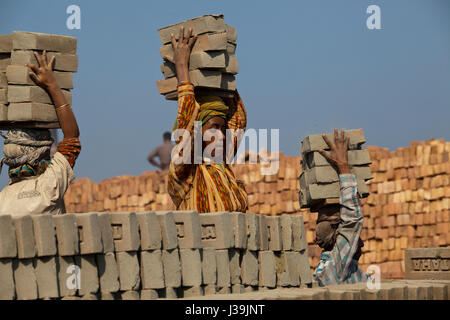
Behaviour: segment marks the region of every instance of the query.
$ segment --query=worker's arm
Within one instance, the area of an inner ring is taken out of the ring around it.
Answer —
[[[161,169],[161,164],[156,161],[155,160],[159,153],[159,147],[158,147],[148,154],[147,159],[152,165],[157,167]]]
[[[230,108],[230,112],[231,116],[227,122],[227,129],[229,129],[233,132],[234,130],[233,137],[233,159],[236,154],[246,129],[247,119],[246,109],[245,108],[241,98],[237,90],[235,92],[235,97],[232,99],[224,99],[224,101]]]
[[[64,138],[58,146],[58,152],[62,153],[73,167],[76,159],[81,151],[81,147],[79,139],[79,130],[75,116],[71,108],[67,103],[61,89],[57,83],[52,70],[54,65],[55,57],[53,57],[48,64],[47,61],[47,55],[45,49],[42,55],[40,55],[35,51],[34,54],[39,64],[39,67],[33,64],[26,64],[33,71],[29,73],[30,76],[36,83],[47,91],[51,98],[55,107],[57,116],[64,136]]]
[[[360,201],[357,190],[357,181],[355,176],[351,172],[348,163],[348,154],[349,138],[344,138],[344,131],[339,135],[335,128],[335,144],[331,143],[324,134],[323,138],[330,148],[330,152],[328,153],[322,150],[320,152],[330,163],[336,167],[339,173],[340,185],[340,203],[341,207],[340,214],[341,222],[338,227],[336,241],[331,253],[331,257],[332,265],[329,265],[329,270],[322,269],[321,272],[316,273],[320,281],[327,282],[326,279],[335,278],[338,283],[348,274],[349,266],[358,247],[358,241],[362,228],[363,218]]]

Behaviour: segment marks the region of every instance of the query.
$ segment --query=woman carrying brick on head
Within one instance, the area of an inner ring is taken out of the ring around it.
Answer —
[[[191,144],[190,162],[179,163],[172,158],[169,170],[168,185],[168,191],[178,210],[196,210],[201,213],[209,212],[228,211],[246,212],[248,205],[247,195],[242,183],[237,181],[231,168],[225,159],[225,150],[223,146],[226,133],[226,129],[245,130],[246,126],[246,111],[236,90],[234,99],[224,100],[216,96],[199,96],[194,94],[194,87],[189,78],[189,57],[197,36],[191,38],[192,30],[190,28],[185,38],[183,26],[180,31],[180,36],[178,41],[172,36],[173,59],[164,58],[175,64],[178,83],[178,110],[177,117],[173,130],[181,129],[188,133],[189,137],[178,139],[177,146],[184,146]],[[209,132],[215,132],[215,136],[209,141],[202,140],[202,158],[197,165],[193,160],[194,144],[194,121],[201,121],[203,138]],[[233,156],[236,154],[239,139],[235,135],[231,143]],[[221,153],[223,162],[214,161]],[[177,153],[180,149],[175,146],[173,154],[183,156]],[[212,150],[209,156],[205,155],[207,150]]]
[[[336,128],[334,132],[335,138],[335,143],[330,142],[325,134],[323,138],[330,148],[330,152],[318,151],[338,170],[340,183],[340,216],[332,221],[328,220],[318,221],[316,228],[316,242],[323,250],[317,267],[312,277],[322,286],[337,284],[358,282],[367,280],[368,276],[358,268],[358,260],[361,254],[362,241],[360,240],[360,236],[363,224],[363,216],[361,208],[360,200],[357,189],[357,181],[355,175],[351,173],[348,161],[348,156],[349,138],[344,138],[344,130],[339,133]]]
[[[26,65],[33,70],[29,75],[37,84],[45,89],[52,99],[64,137],[57,147],[57,151],[51,159],[50,152],[53,141],[49,129],[13,129],[2,135],[5,139],[4,144],[4,151],[5,157],[1,160],[0,167],[4,164],[9,165],[9,184],[0,193],[0,214],[40,214],[44,213],[57,214],[65,214],[64,195],[74,177],[73,168],[81,149],[79,138],[79,131],[76,119],[60,88],[56,82],[52,69],[55,61],[55,56],[47,63],[46,51],[41,55],[35,52],[36,59],[39,63],[39,67],[32,64]]]

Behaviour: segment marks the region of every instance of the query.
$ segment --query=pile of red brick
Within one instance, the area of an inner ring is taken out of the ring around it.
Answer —
[[[362,239],[366,242],[360,260],[361,268],[365,271],[369,265],[374,264],[380,266],[383,278],[396,278],[403,277],[404,271],[403,261],[405,248],[443,246],[450,246],[450,219],[449,215],[450,199],[450,143],[442,140],[431,140],[426,142],[412,142],[410,146],[392,151],[377,147],[366,147],[370,152],[372,161],[371,168],[373,179],[368,182],[370,196],[362,201],[362,207],[365,218]],[[146,172],[140,176],[122,176],[104,180],[97,185],[87,178],[78,179],[68,190],[65,199],[67,212],[170,210],[175,209],[166,188],[167,175],[154,171]],[[245,182],[249,203],[249,213],[276,215],[287,213],[302,213],[304,218],[311,265],[316,267],[320,253],[320,248],[314,244],[316,213],[311,213],[306,209],[300,209],[298,199],[299,183],[298,178],[301,172],[300,157],[290,157],[280,154],[278,174],[269,176],[260,174],[261,164],[244,164],[235,166],[236,176]]]

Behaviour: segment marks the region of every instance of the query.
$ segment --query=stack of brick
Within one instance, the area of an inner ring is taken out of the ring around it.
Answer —
[[[311,211],[317,211],[319,207],[329,204],[338,204],[340,194],[339,175],[335,168],[331,165],[327,159],[317,151],[330,149],[321,134],[307,136],[302,142],[302,167],[303,171],[299,179],[300,188],[299,199],[301,208],[310,208]],[[369,152],[360,148],[365,141],[364,135],[362,129],[356,130],[345,130],[345,137],[350,139],[349,144],[348,158],[351,171],[356,177],[358,181],[358,192],[363,197],[367,197],[369,193],[366,182],[372,178],[369,166],[371,162]],[[333,134],[326,134],[330,141],[334,141]]]
[[[59,215],[43,215],[0,216],[0,300],[71,299],[120,299],[125,300],[192,297],[210,294],[240,293],[280,287],[307,287],[312,285],[304,227],[301,216],[266,217],[262,215],[223,212],[211,214],[199,214],[195,211],[147,211],[141,212],[86,213]]]
[[[171,43],[171,34],[173,33],[177,41],[179,36],[181,27],[184,27],[186,37],[189,28],[193,28],[193,34],[199,35],[193,47],[189,61],[189,74],[191,82],[194,84],[196,92],[204,92],[213,93],[220,96],[227,97],[232,96],[232,91],[236,90],[236,83],[235,76],[238,72],[238,61],[235,56],[237,33],[235,28],[226,24],[223,15],[206,15],[173,25],[159,29],[158,32],[163,45],[160,49],[160,53],[163,58],[168,57],[170,61],[173,57],[173,51]],[[166,61],[161,66],[161,70],[166,79],[157,81],[157,86],[160,94],[164,95],[169,100],[177,100],[177,83],[175,66],[172,62]]]
[[[10,62],[6,69],[6,75],[8,88],[7,93],[8,108],[2,107],[2,126],[6,129],[13,127],[59,128],[59,123],[51,98],[45,90],[37,85],[29,75],[30,69],[25,64],[40,65],[32,52],[36,51],[42,54],[43,50],[47,50],[48,63],[55,56],[54,71],[55,78],[68,103],[72,104],[72,97],[70,91],[73,87],[72,78],[72,72],[76,72],[78,67],[78,58],[75,53],[77,43],[76,38],[65,36],[38,33],[14,31],[12,35],[2,36],[0,42],[10,41]],[[0,43],[0,48],[5,46]],[[0,83],[4,82],[0,78]]]
[[[7,120],[7,110],[8,102],[7,89],[8,85],[6,75],[6,71],[7,67],[11,64],[12,37],[11,35],[0,35],[0,122]]]
[[[365,244],[359,264],[364,271],[372,263],[380,266],[383,278],[403,278],[405,270],[403,262],[405,248],[441,247],[450,245],[450,164],[449,160],[450,142],[442,140],[432,140],[424,142],[412,142],[410,146],[391,151],[382,148],[370,146],[366,148],[370,152],[372,179],[367,182],[370,195],[362,200],[362,211],[364,215],[363,229],[361,237]],[[140,176],[123,176],[104,180],[97,184],[86,178],[79,179],[71,185],[65,197],[67,212],[74,212],[174,210],[173,204],[167,192],[167,174],[153,171],[144,173]],[[261,175],[261,169],[265,164],[241,164],[233,166],[236,176],[245,183],[249,204],[248,212],[272,216],[287,214],[302,215],[304,220],[311,268],[316,267],[321,252],[319,247],[314,244],[314,232],[318,213],[300,207],[298,196],[299,188],[298,178],[302,171],[299,157],[291,157],[280,154],[277,173],[272,175]]]

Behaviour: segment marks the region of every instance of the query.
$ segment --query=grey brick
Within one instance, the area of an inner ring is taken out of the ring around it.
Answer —
[[[119,273],[117,264],[114,252],[106,252],[108,253],[100,254],[96,254],[96,260],[100,285],[100,291],[103,293],[109,292],[107,293],[117,292],[120,288],[119,277]]]
[[[232,91],[236,90],[236,80],[234,75],[229,73],[222,73],[220,89],[228,90]]]
[[[216,254],[217,274],[217,287],[219,288],[230,287],[231,284],[230,265],[228,250],[224,249],[220,250],[216,250]]]
[[[56,255],[57,251],[56,245],[55,228],[52,215],[50,214],[42,214],[38,215],[32,215],[34,235],[37,252],[37,256],[39,257]]]
[[[242,259],[241,268],[241,278],[242,284],[246,285],[257,286],[258,284],[258,260],[257,253],[249,250],[244,250]]]
[[[35,272],[37,283],[38,293],[39,299],[50,298],[56,298],[60,296],[59,293],[56,262],[56,257],[42,257],[35,260]]]
[[[306,284],[308,285],[312,283],[311,271],[310,264],[308,256],[308,250],[304,250],[300,252],[299,251],[298,264],[298,272],[300,276],[301,285],[302,284]]]
[[[130,251],[137,251],[140,247],[139,223],[136,214],[133,212],[114,212],[110,214],[113,235],[115,251],[117,252]]]
[[[13,261],[13,268],[15,284],[16,294],[18,300],[36,300],[38,297],[38,293],[36,277],[33,265],[33,259],[23,259],[19,260],[15,259]]]
[[[213,295],[217,293],[217,286],[214,284],[208,284],[203,286],[204,295]]]
[[[246,217],[247,235],[247,249],[255,251],[260,249],[261,245],[260,227],[258,215],[254,214],[246,214],[245,217]]]
[[[58,121],[54,105],[32,102],[27,103],[10,103],[7,109],[8,110],[7,117],[9,121],[33,121],[50,122],[54,122]]]
[[[16,233],[18,258],[22,259],[25,258],[31,258],[35,257],[36,253],[34,235],[33,227],[33,223],[32,219],[30,215],[23,215],[19,216],[12,216],[14,226]]]
[[[176,288],[181,286],[181,269],[180,260],[179,256],[178,249],[174,249],[170,250],[162,250],[162,257],[166,287]]]
[[[237,284],[241,283],[241,277],[240,256],[240,250],[238,249],[228,249],[229,258],[230,264],[230,270],[231,284]]]
[[[13,258],[17,256],[17,243],[15,229],[14,229],[12,217],[9,215],[0,215],[0,258]]]
[[[300,282],[299,279],[300,277],[298,271],[298,252],[283,251],[279,253],[275,252],[275,257],[277,277],[277,285],[282,287],[291,286],[299,286]]]
[[[80,300],[100,300],[100,295],[98,294],[89,293],[87,294],[82,296]]]
[[[332,198],[340,198],[340,182],[333,182],[335,183],[323,184],[309,184],[306,194],[308,204],[313,204],[325,199]],[[367,197],[369,193],[366,183],[362,180],[357,180],[357,190],[361,197]]]
[[[161,291],[161,297],[168,299],[175,299],[182,295],[183,294],[179,295],[178,290],[178,288],[168,287],[167,287]]]
[[[56,228],[56,233],[58,248],[58,255],[63,256],[71,256],[76,255],[80,253],[79,244],[78,232],[78,228],[75,214],[66,214],[62,215],[57,215],[53,216],[54,223]]]
[[[5,35],[0,35],[0,53],[10,53],[12,50],[12,42],[13,44],[12,38],[12,34],[3,34]]]
[[[103,252],[105,253],[114,252],[114,241],[112,231],[112,229],[110,213],[105,212],[101,212],[97,214],[100,227],[101,238],[103,246]]]
[[[142,288],[145,289],[161,289],[165,287],[164,275],[164,271],[163,267],[161,250],[153,250],[149,251],[140,251],[141,274]]]
[[[259,273],[259,287],[268,287],[273,288],[277,286],[276,276],[275,259],[274,255],[272,251],[258,251]]]
[[[229,286],[225,286],[227,287],[223,287],[217,288],[216,294],[230,294],[231,292],[231,287]]]
[[[77,281],[82,280],[76,278],[76,271],[73,267],[77,265],[76,264],[73,257],[65,256],[56,256],[56,264],[57,274],[59,285],[59,291],[61,297],[72,296],[76,295],[77,291]],[[68,285],[68,281],[73,287],[69,288]],[[78,282],[78,286],[80,286],[82,282]]]
[[[320,167],[316,167],[308,169],[308,173],[306,176],[308,180],[307,183],[310,184],[315,184],[330,183],[334,182],[339,181],[339,176],[335,168],[328,166],[322,166]],[[350,171],[360,180],[369,180],[372,178],[370,168],[367,166],[353,166]]]
[[[189,28],[192,28],[192,35],[200,35],[206,33],[222,33],[226,31],[226,29],[223,15],[206,15],[198,17],[162,28],[157,31],[163,44],[171,43],[171,34],[173,33],[176,40],[178,40],[180,29],[183,25],[185,31],[183,36],[186,36]]]
[[[139,291],[135,291],[131,290],[129,291],[121,292],[121,300],[140,300],[140,293]]]
[[[157,290],[149,289],[145,290],[141,290],[140,295],[140,299],[143,300],[155,300],[159,298]]]
[[[351,166],[355,165],[359,166],[364,165],[371,165],[370,152],[366,149],[361,150],[348,150],[348,162]],[[330,164],[327,159],[318,152],[313,152],[306,154],[304,159],[307,168],[310,168],[322,166],[329,166]]]
[[[9,84],[26,85],[36,85],[36,83],[30,78],[29,73],[31,70],[25,66],[9,65],[6,70],[6,76]],[[73,89],[72,72],[66,72],[54,71],[53,73],[56,81],[61,89]]]
[[[120,294],[116,292],[101,292],[100,296],[100,300],[120,300]]]
[[[227,53],[228,56],[227,57],[226,67],[223,69],[222,70],[223,72],[228,73],[234,75],[239,73],[239,65],[238,60],[234,55],[230,55]]]
[[[162,241],[160,224],[157,217],[155,212],[138,212],[136,214],[138,219],[140,232],[141,246],[141,250],[150,250],[161,249],[161,243]]]
[[[243,249],[247,248],[247,232],[245,215],[244,213],[236,212],[230,212],[230,215],[233,226],[234,236],[235,236],[234,247]]]
[[[203,248],[205,249],[201,249],[202,267],[202,274],[203,284],[208,285],[215,285],[217,282],[217,272],[216,253],[214,248]]]
[[[47,104],[53,104],[52,100],[48,93],[42,88],[36,85],[32,86],[22,85],[8,85],[8,95],[7,99],[9,103],[16,103],[33,102]],[[72,96],[69,90],[61,90],[68,104],[72,104]]]
[[[140,286],[140,271],[138,258],[136,252],[125,251],[123,252],[116,252],[116,257],[119,274],[120,288],[121,291],[138,290]]]
[[[302,155],[312,151],[316,151],[324,149],[325,150],[329,150],[329,148],[322,136],[322,134],[317,134],[313,135],[308,135],[302,142]],[[359,149],[362,144],[366,142],[363,131],[362,129],[356,129],[352,130],[344,130],[345,137],[350,137],[350,143],[349,148],[350,150]],[[334,143],[334,133],[330,133],[326,135],[330,141]]]
[[[293,250],[296,251],[301,251],[307,249],[306,235],[303,218],[302,215],[292,215],[291,218],[292,223],[293,243]]]
[[[80,251],[81,254],[90,254],[101,253],[103,250],[103,246],[101,236],[101,231],[99,219],[97,213],[81,213],[75,215],[78,228],[79,235]]]
[[[179,290],[182,292],[182,297],[185,298],[189,298],[203,296],[203,288],[200,286],[189,286],[191,287],[186,287],[180,288],[183,290]]]
[[[7,117],[8,109],[7,105],[3,104],[0,103],[0,121],[7,121]]]
[[[13,31],[12,46],[14,50],[23,49],[44,50],[60,52],[69,53],[75,53],[77,46],[77,39],[73,37],[49,34],[31,32]]]
[[[225,27],[227,35],[227,38],[228,42],[235,43],[236,43],[237,39],[237,31],[235,27],[231,26],[226,24]]]
[[[282,241],[282,246],[283,250],[288,251],[293,250],[293,235],[292,224],[291,215],[289,214],[284,214],[280,216],[281,233]]]
[[[3,104],[7,104],[8,102],[8,88],[2,88],[4,89],[0,89],[0,103]]]
[[[450,257],[450,247],[436,247],[432,248],[409,248],[405,250],[405,256],[404,260],[405,266],[405,279],[417,279],[432,280],[436,279],[443,280],[450,280],[448,268],[448,260]]]
[[[238,294],[243,293],[245,292],[245,288],[244,285],[240,284],[233,284],[231,287],[231,292],[234,294]]]
[[[260,227],[260,250],[268,250],[269,248],[269,238],[267,225],[266,216],[265,216],[261,214],[258,216]]]
[[[229,42],[227,43],[227,47],[226,49],[228,54],[231,55],[235,54],[237,45]]]
[[[177,230],[178,246],[181,249],[195,249],[202,248],[201,236],[201,232],[200,217],[198,211],[174,211],[173,213],[176,226]]]
[[[0,284],[1,282],[0,291],[0,300],[13,300],[15,297],[15,288],[13,270],[13,263],[12,259],[7,258],[3,259],[0,259]]]
[[[8,84],[6,74],[6,72],[0,71],[0,88],[7,88]]]
[[[269,250],[276,251],[281,251],[283,248],[282,236],[281,227],[280,217],[274,216],[267,216],[266,219],[268,234],[268,244]]]
[[[225,249],[234,247],[234,235],[233,228],[230,215],[228,212],[213,212],[215,213],[200,214],[200,218],[202,239],[202,246],[205,248]]]
[[[78,56],[75,54],[69,54],[53,52],[47,52],[47,62],[50,62],[51,58],[55,55],[55,60],[53,70],[60,71],[77,72],[78,66]],[[20,65],[33,64],[39,67],[39,64],[34,55],[32,50],[15,50],[11,52],[11,65]]]
[[[198,69],[189,71],[190,80],[195,87],[220,88],[226,89],[222,84],[222,71],[218,70],[202,70]],[[178,82],[176,77],[166,79],[162,80],[157,80],[157,86],[160,94],[166,94],[177,90],[177,86]]]
[[[163,249],[168,250],[177,248],[178,244],[177,235],[177,231],[173,213],[170,211],[157,211],[156,213],[159,220],[161,231],[163,245]]]
[[[96,263],[95,254],[88,254],[90,255],[75,256],[74,259],[76,264],[80,269],[80,287],[78,291],[79,295],[83,296],[92,293],[97,293],[99,290],[99,282],[97,265]]]
[[[196,286],[200,286],[202,283],[202,266],[199,249],[179,249],[180,261],[181,267],[182,285],[185,287]]]
[[[8,67],[11,63],[11,57],[10,53],[0,53],[0,71],[6,71],[7,65]]]

